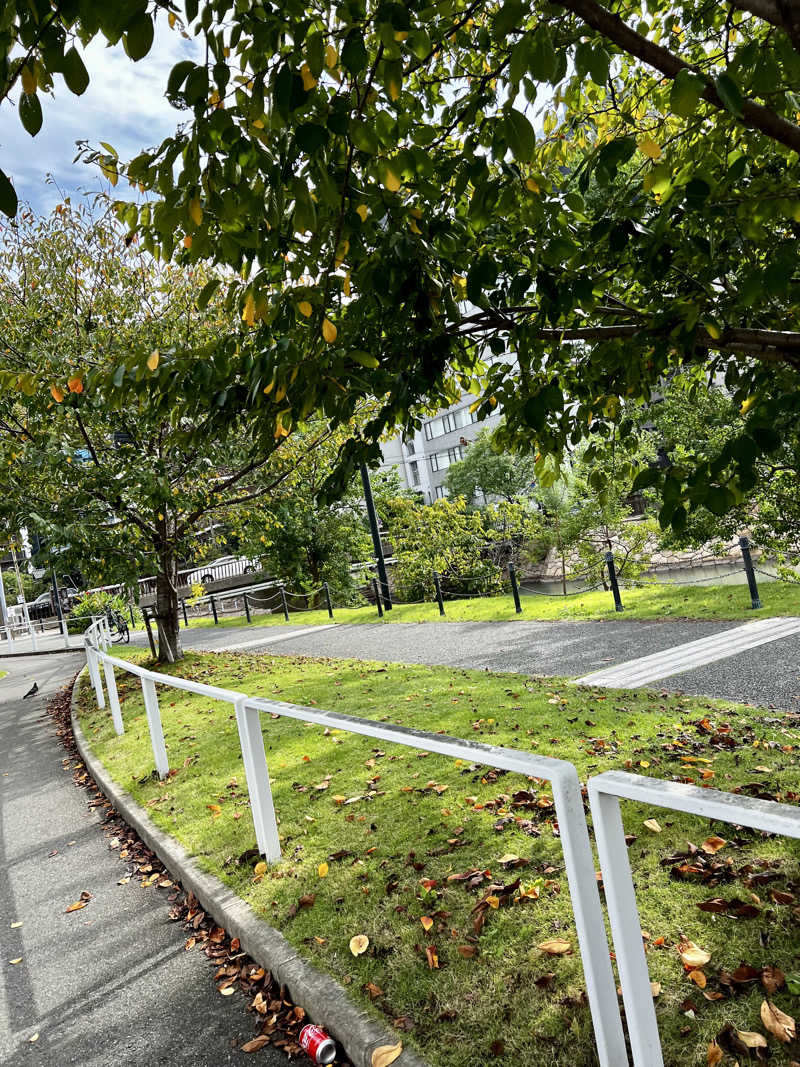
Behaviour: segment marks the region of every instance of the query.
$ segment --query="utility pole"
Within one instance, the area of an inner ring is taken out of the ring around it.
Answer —
[[[383,549],[377,519],[368,468],[365,463],[361,463],[360,469],[365,502],[371,531],[382,597],[386,610],[391,610],[392,604],[390,591],[383,553]]]

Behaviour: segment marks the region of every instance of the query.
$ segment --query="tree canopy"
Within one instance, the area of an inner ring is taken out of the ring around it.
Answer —
[[[480,392],[485,410],[503,404],[506,445],[538,448],[538,481],[557,478],[559,457],[582,437],[625,439],[632,428],[620,413],[625,398],[647,398],[666,373],[688,363],[723,379],[747,418],[716,455],[641,473],[639,486],[660,483],[663,523],[685,529],[689,511],[703,504],[722,514],[754,485],[759,458],[780,448],[776,417],[798,418],[800,280],[794,270],[800,210],[796,177],[800,135],[800,20],[795,5],[769,0],[604,5],[593,0],[411,3],[365,0],[242,4],[229,0],[186,0],[182,10],[165,3],[38,2],[6,5],[6,56],[22,41],[25,66],[6,59],[6,94],[21,80],[20,115],[31,113],[37,78],[61,73],[72,92],[83,84],[67,61],[72,33],[121,38],[134,58],[147,52],[156,22],[204,39],[207,59],[177,63],[165,88],[181,119],[175,135],[124,164],[107,145],[90,155],[113,181],[122,175],[148,195],[144,203],[121,201],[118,211],[143,249],[186,265],[210,259],[222,269],[217,281],[240,332],[202,351],[175,345],[166,376],[150,387],[192,406],[201,380],[221,419],[235,419],[243,404],[274,434],[287,433],[313,410],[345,424],[364,395],[381,401],[363,434],[343,448],[330,491],[345,485],[359,458],[376,458],[380,433],[396,423],[414,425],[417,402],[450,403],[463,388]],[[511,352],[513,362],[484,363],[489,350]],[[113,378],[117,367],[103,365],[95,374]]]

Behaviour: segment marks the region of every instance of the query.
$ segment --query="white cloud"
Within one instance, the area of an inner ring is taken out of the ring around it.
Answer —
[[[40,132],[33,138],[22,128],[16,113],[16,93],[13,103],[7,100],[0,110],[0,165],[13,180],[19,198],[30,203],[38,211],[46,211],[62,198],[57,188],[45,181],[50,173],[66,195],[74,195],[79,189],[98,189],[103,184],[96,168],[72,161],[76,153],[76,140],[87,140],[95,146],[102,140],[114,146],[122,160],[131,158],[144,148],[159,144],[187,116],[171,107],[163,95],[172,65],[185,58],[200,58],[198,42],[186,39],[159,18],[151,52],[136,64],[129,60],[120,44],[110,49],[103,38],[95,39],[82,53],[91,79],[86,92],[78,98],[69,92],[60,75],[55,76],[55,96],[41,95],[44,119]],[[116,191],[125,196],[121,182]]]

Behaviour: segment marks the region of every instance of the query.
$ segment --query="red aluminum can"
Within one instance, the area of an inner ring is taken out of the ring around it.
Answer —
[[[309,1024],[302,1028],[299,1037],[300,1046],[317,1065],[326,1065],[332,1063],[336,1055],[336,1046],[332,1038],[320,1027],[316,1025]]]

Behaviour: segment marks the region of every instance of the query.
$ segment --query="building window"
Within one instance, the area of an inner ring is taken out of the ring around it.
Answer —
[[[419,465],[416,461],[410,462],[410,468],[412,480],[412,485],[419,485],[420,483]]]
[[[479,421],[477,411],[470,411],[470,404],[454,411],[432,419],[424,425],[425,436],[427,440],[431,440],[453,431],[475,423]]]
[[[446,498],[448,494],[445,485],[440,485],[436,487],[436,498],[439,499]]]

